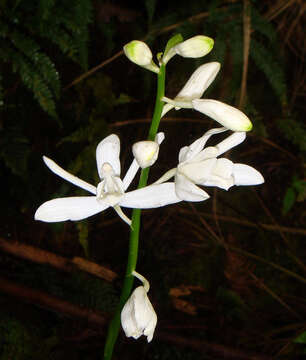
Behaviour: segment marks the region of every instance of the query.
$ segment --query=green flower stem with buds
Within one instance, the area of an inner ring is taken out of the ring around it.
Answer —
[[[130,235],[129,252],[125,278],[117,310],[109,326],[104,351],[104,360],[111,360],[113,351],[118,335],[120,327],[120,315],[123,307],[130,295],[134,280],[132,273],[136,268],[138,253],[139,235],[140,229],[141,209],[134,209],[132,215],[132,221]],[[149,131],[148,140],[154,141],[155,137],[157,133],[161,117],[164,102],[160,101],[164,95],[165,89],[165,65],[161,65],[158,77],[157,92],[153,117]],[[142,170],[138,186],[138,189],[146,186],[149,173],[149,167]]]

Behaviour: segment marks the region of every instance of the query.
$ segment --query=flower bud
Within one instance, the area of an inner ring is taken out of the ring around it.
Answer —
[[[211,38],[206,36],[200,35],[191,38],[175,46],[176,53],[183,57],[192,58],[197,58],[202,57],[208,54],[212,49],[214,45],[214,40]]]
[[[152,340],[155,329],[157,322],[157,316],[149,299],[147,295],[149,288],[149,283],[139,274],[133,271],[133,275],[139,278],[144,281],[144,286],[140,286],[135,289],[130,297],[124,306],[121,313],[121,321],[122,327],[127,337],[132,337],[137,340],[141,335],[147,336],[147,341],[149,342]]]
[[[138,165],[142,168],[145,168],[153,165],[157,159],[159,151],[159,146],[157,142],[153,141],[142,141],[135,143],[132,148],[132,151],[134,156],[137,161]]]
[[[216,100],[206,99],[196,99],[191,101],[194,109],[210,117],[215,120],[223,126],[230,130],[243,132],[252,130],[252,124],[248,117],[241,111],[231,106]]]
[[[123,47],[124,52],[128,59],[138,65],[154,72],[159,73],[159,69],[157,65],[152,61],[152,53],[150,49],[147,45],[147,44],[141,41],[137,40],[133,40],[127,44]]]
[[[175,54],[181,55],[180,56],[188,58],[197,58],[202,57],[208,54],[212,49],[214,45],[214,41],[212,38],[202,35],[198,35],[179,43],[170,49],[166,55],[165,55],[162,60],[165,65]]]

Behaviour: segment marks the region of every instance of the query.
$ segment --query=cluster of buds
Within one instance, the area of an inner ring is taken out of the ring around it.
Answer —
[[[210,129],[190,145],[182,147],[178,156],[178,165],[164,174],[161,178],[152,184],[140,189],[126,191],[140,168],[145,168],[153,165],[158,158],[159,148],[164,139],[164,133],[158,133],[153,141],[140,141],[131,146],[134,158],[126,174],[121,181],[120,150],[120,140],[116,134],[109,135],[98,144],[96,151],[97,168],[100,180],[96,187],[64,170],[52,160],[44,156],[44,161],[48,168],[57,175],[92,194],[88,196],[57,198],[46,202],[37,209],[34,219],[49,222],[84,219],[112,207],[124,222],[131,225],[131,221],[120,207],[144,209],[155,208],[184,201],[203,201],[209,198],[209,194],[198,186],[208,187],[213,186],[226,190],[235,185],[257,185],[264,182],[264,178],[257,170],[250,166],[233,162],[220,156],[230,149],[242,143],[246,137],[246,132],[252,130],[252,123],[244,113],[237,109],[220,101],[201,98],[218,73],[221,65],[217,62],[211,62],[202,65],[193,73],[183,88],[173,100],[165,96],[160,100],[164,102],[162,116],[172,109],[190,108],[200,112],[216,121],[222,127]],[[158,54],[158,65],[154,62],[151,50],[143,41],[134,40],[124,46],[124,53],[133,62],[142,67],[158,74],[161,66],[165,66],[171,58],[177,54],[186,58],[196,58],[204,56],[212,50],[214,42],[210,37],[200,35],[184,41],[180,35],[176,35],[169,41],[163,54]],[[157,320],[156,314],[147,296],[150,284],[139,273],[131,273],[143,282],[143,286],[136,288],[122,310],[121,317],[122,326],[127,336],[137,338],[145,334],[149,343],[152,339]],[[211,136],[231,130],[233,133],[214,146],[204,147]],[[168,181],[173,177],[175,181]]]

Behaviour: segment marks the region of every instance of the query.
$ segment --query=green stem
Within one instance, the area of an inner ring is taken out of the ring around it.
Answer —
[[[141,209],[134,209],[132,215],[132,221],[130,233],[129,252],[126,273],[120,298],[118,307],[114,316],[109,326],[104,351],[104,360],[111,360],[114,347],[119,333],[120,325],[120,315],[123,307],[130,295],[132,289],[134,278],[131,274],[136,268],[138,253],[139,235],[140,229]],[[154,141],[156,135],[158,130],[163,106],[161,99],[164,95],[165,85],[165,66],[161,65],[159,74],[158,75],[157,92],[153,117],[149,131],[148,140]],[[139,179],[138,189],[146,186],[149,173],[149,168],[141,170],[140,181]]]

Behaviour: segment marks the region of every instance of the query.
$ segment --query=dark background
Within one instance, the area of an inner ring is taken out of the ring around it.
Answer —
[[[131,145],[147,136],[155,99],[155,75],[131,63],[121,53],[123,45],[134,39],[145,40],[155,54],[163,50],[169,37],[180,32],[185,39],[201,33],[215,39],[215,47],[209,55],[200,59],[173,58],[167,67],[166,96],[174,97],[197,66],[210,61],[219,61],[222,66],[217,78],[204,95],[241,108],[252,120],[254,127],[244,143],[230,152],[230,160],[251,165],[263,174],[266,182],[260,186],[231,188],[228,192],[208,187],[211,198],[203,203],[182,203],[158,209],[143,211],[138,271],[149,279],[151,286],[149,295],[158,316],[158,323],[152,343],[147,344],[144,338],[128,340],[121,331],[113,359],[300,359],[306,350],[305,254],[305,201],[306,193],[305,162],[305,35],[303,31],[306,7],[302,0],[246,1],[237,0],[219,1],[165,1],[41,0],[0,0],[0,164],[2,191],[0,206],[0,359],[58,359],[93,360],[102,358],[107,325],[117,304],[125,271],[128,248],[128,228],[112,209],[83,221],[49,224],[34,221],[33,217],[38,205],[55,197],[80,195],[85,193],[51,173],[42,162],[42,155],[47,155],[68,171],[95,185],[98,181],[95,162],[95,147],[101,139],[112,132],[121,138],[121,160],[124,174],[132,160]],[[150,172],[149,184],[176,164],[179,149],[195,140],[216,123],[194,110],[170,111],[159,126],[166,135],[158,161]],[[247,71],[246,91],[243,91],[242,71]]]

